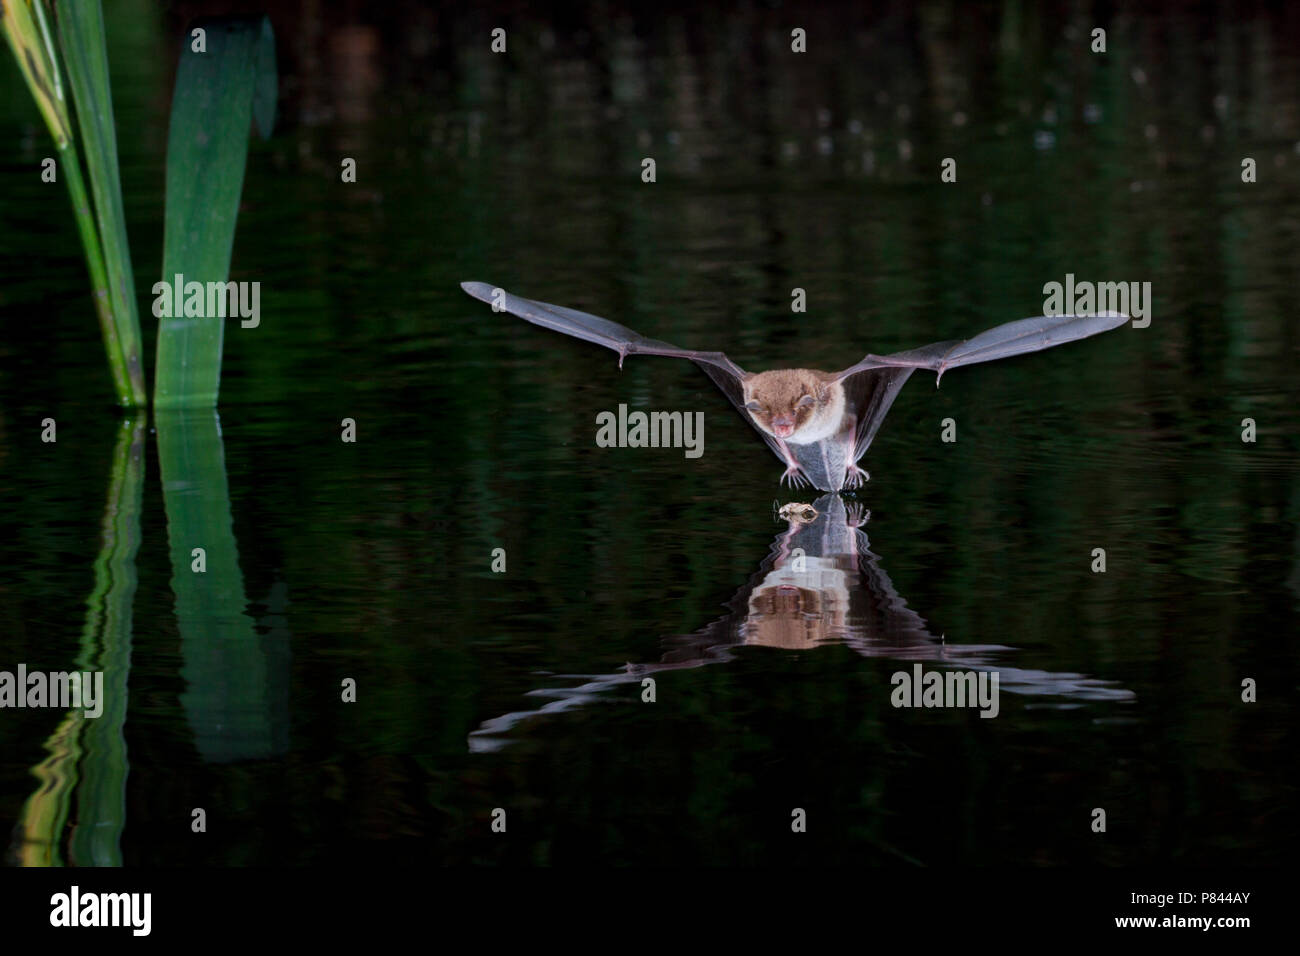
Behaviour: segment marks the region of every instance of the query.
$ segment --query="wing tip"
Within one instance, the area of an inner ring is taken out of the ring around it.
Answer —
[[[492,295],[492,291],[497,287],[489,283],[478,281],[465,281],[460,283],[461,289],[474,298],[490,303]]]

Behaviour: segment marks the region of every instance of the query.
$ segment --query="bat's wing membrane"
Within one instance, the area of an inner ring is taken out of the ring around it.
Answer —
[[[1114,329],[1130,319],[1121,313],[1107,312],[1092,316],[1040,316],[1003,324],[968,339],[943,342],[885,356],[869,354],[863,360],[837,374],[836,379],[845,387],[848,411],[856,417],[854,460],[861,460],[904,383],[916,369],[931,369],[941,377],[950,368],[1034,352]],[[618,351],[620,367],[625,356],[635,354],[656,355],[687,359],[699,365],[757,431],[778,458],[785,458],[775,439],[763,432],[744,410],[743,382],[750,376],[721,352],[684,349],[647,337],[610,320],[568,308],[515,296],[485,282],[464,282],[461,287],[471,296],[542,327]]]
[[[966,340],[952,340],[884,356],[871,354],[838,374],[857,418],[855,449],[855,461],[864,454],[902,386],[913,371],[923,369],[936,370],[939,379],[950,368],[1035,352],[1111,330],[1129,321],[1129,316],[1114,311],[1090,316],[1067,315],[1034,317],[1003,324]]]
[[[744,408],[745,402],[743,387],[743,379],[715,365],[701,363],[700,367],[714,382],[754,430],[764,441],[776,456],[784,463],[785,457],[774,437],[760,429],[749,412]]]
[[[981,333],[970,339],[943,342],[885,356],[871,354],[839,374],[841,380],[860,371],[891,367],[925,368],[936,371],[940,376],[950,368],[1035,352],[1111,330],[1129,321],[1129,316],[1115,312],[1106,312],[1090,316],[1067,315],[1034,317],[1007,323]]]
[[[464,282],[461,287],[470,295],[488,304],[499,302],[501,309],[539,326],[606,347],[618,352],[620,367],[626,355],[641,354],[682,358],[695,362],[711,379],[750,424],[754,425],[751,417],[744,409],[743,381],[750,376],[721,352],[709,352],[683,349],[662,341],[649,338],[615,322],[590,314],[560,306],[527,299],[507,293],[497,287],[481,282]],[[775,440],[755,426],[755,429],[776,455],[784,460]]]
[[[711,366],[739,379],[747,378],[747,373],[734,364],[724,353],[682,349],[665,342],[649,338],[615,322],[590,314],[560,306],[522,298],[484,282],[465,282],[460,285],[468,294],[495,307],[500,301],[500,308],[533,324],[609,348],[619,353],[619,366],[627,355],[642,354],[684,358],[706,366]]]
[[[863,369],[843,381],[846,397],[846,404],[856,417],[855,432],[854,463],[863,457],[901,389],[915,369],[908,366],[893,367]]]

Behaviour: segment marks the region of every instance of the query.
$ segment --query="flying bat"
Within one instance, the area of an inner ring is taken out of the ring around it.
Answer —
[[[870,354],[838,373],[799,368],[750,373],[739,367],[722,352],[684,349],[643,335],[607,319],[568,308],[518,297],[485,282],[464,282],[461,287],[473,297],[534,324],[609,348],[619,353],[619,368],[628,354],[657,355],[688,359],[701,368],[726,395],[786,466],[780,481],[830,492],[857,487],[870,477],[858,466],[903,384],[917,368],[936,371],[936,386],[947,369],[1038,351],[1116,328],[1130,320],[1128,315],[1110,311],[1088,316],[1069,315],[1041,316],[1005,323],[968,339],[941,342],[889,355]]]

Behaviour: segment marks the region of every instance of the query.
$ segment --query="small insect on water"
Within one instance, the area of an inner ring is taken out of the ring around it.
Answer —
[[[811,504],[800,502],[791,502],[781,507],[777,513],[779,518],[793,523],[808,524],[814,521],[818,516],[818,512]]]
[[[835,491],[856,487],[870,478],[857,464],[866,452],[905,381],[919,368],[937,372],[936,383],[948,369],[1042,350],[1120,327],[1130,318],[1114,311],[1090,315],[1040,316],[1006,323],[967,339],[947,341],[888,355],[867,354],[860,362],[835,373],[797,367],[750,374],[721,352],[683,349],[645,336],[607,319],[559,306],[517,297],[484,282],[464,282],[461,287],[472,296],[537,325],[610,348],[619,353],[619,366],[628,355],[639,354],[686,358],[701,368],[727,396],[787,467],[780,480],[793,486]]]

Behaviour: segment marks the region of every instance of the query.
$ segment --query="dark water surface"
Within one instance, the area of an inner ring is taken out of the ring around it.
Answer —
[[[1051,6],[829,8],[803,18],[810,52],[789,54],[790,14],[743,4],[712,13],[437,14],[395,3],[390,10],[318,22],[273,4],[282,71],[281,127],[250,156],[231,278],[262,282],[262,326],[227,331],[219,420],[146,421],[116,415],[66,191],[38,182],[48,138],[9,59],[0,70],[0,136],[8,145],[0,218],[0,670],[101,667],[111,696],[98,723],[47,709],[0,710],[0,809],[11,863],[293,864],[393,860],[445,863],[1284,863],[1295,851],[1300,512],[1296,297],[1300,232],[1300,17],[1119,7],[1104,57],[1087,51],[1093,21]],[[815,498],[777,487],[781,467],[704,375],[687,363],[615,355],[496,314],[457,288],[467,278],[600,314],[681,345],[725,349],[745,368],[845,366],[863,356],[966,335],[1041,310],[1044,282],[1150,281],[1153,321],[1044,354],[911,379],[864,462],[873,479],[800,537],[817,578],[784,579],[788,528],[772,505]],[[167,102],[183,19],[132,1],[107,4],[124,187],[148,357],[155,352],[148,289],[159,276]],[[1001,673],[1000,713],[891,707],[891,676],[914,665]],[[704,413],[705,451],[595,447],[596,416],[619,407]],[[228,499],[230,529],[206,524],[210,587],[189,574],[190,507],[221,515]],[[507,57],[487,50],[497,19],[511,31]],[[342,157],[357,159],[358,183],[338,182]],[[208,811],[207,837],[189,832],[194,807]],[[958,182],[939,182],[942,158],[957,158]],[[508,836],[490,832],[494,807],[507,811]],[[807,810],[807,834],[790,834],[792,809]],[[357,421],[357,443],[339,441],[341,419]],[[1242,158],[1257,160],[1258,182],[1241,182]],[[45,417],[57,420],[58,443],[40,442]],[[808,312],[791,313],[793,288],[806,289]],[[645,156],[657,159],[657,183],[639,178]],[[1258,703],[1241,702],[1244,679],[1258,681]]]

